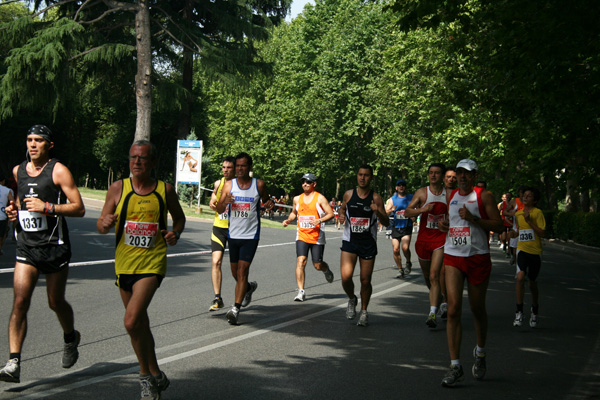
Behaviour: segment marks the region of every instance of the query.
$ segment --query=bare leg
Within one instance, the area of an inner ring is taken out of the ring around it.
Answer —
[[[464,284],[464,276],[462,272],[455,267],[446,265],[445,275],[447,292],[448,307],[447,330],[448,344],[451,361],[460,359],[460,351],[462,335],[461,316],[462,318],[462,304]]]
[[[49,306],[56,314],[60,323],[64,333],[71,333],[74,329],[74,314],[71,305],[66,301],[65,296],[66,286],[68,274],[68,267],[59,272],[46,275],[47,293]]]
[[[372,286],[371,281],[375,260],[375,256],[373,259],[367,260],[360,258],[359,261],[360,265],[361,295],[361,310],[367,310],[370,299],[372,292]]]
[[[305,269],[307,262],[307,257],[303,256],[299,256],[298,258],[297,256],[296,273],[296,277],[298,288],[299,289],[304,289],[305,281]]]
[[[39,271],[34,267],[30,265],[17,262],[15,266],[14,277],[14,296],[13,307],[9,323],[9,351],[12,353],[20,353],[27,333],[27,315],[31,302],[31,298],[39,276]]]
[[[223,253],[222,251],[212,251],[212,279],[213,289],[215,294],[221,294],[222,280],[222,268],[221,270],[222,265]]]
[[[352,279],[358,255],[342,251],[340,264],[342,285],[343,288],[349,299],[353,299],[355,296],[354,291],[355,287]]]
[[[486,307],[486,295],[489,281],[489,277],[487,280],[477,285],[475,285],[468,283],[468,292],[470,307],[473,314],[475,328],[477,339],[477,345],[482,348],[484,348],[486,344],[487,331],[488,323]]]
[[[131,339],[132,346],[137,356],[140,367],[140,374],[145,375],[150,373],[154,376],[158,376],[160,372],[157,361],[155,351],[155,345],[150,326],[147,309],[158,286],[158,279],[155,277],[148,277],[140,280],[133,285],[132,292],[128,292],[121,289],[120,291],[125,310],[124,325]]]

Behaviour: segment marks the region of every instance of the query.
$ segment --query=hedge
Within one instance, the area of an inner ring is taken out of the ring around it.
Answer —
[[[600,213],[569,212],[559,211],[544,211],[544,215],[546,219],[547,233],[546,238],[557,238],[565,241],[571,240],[577,243],[596,247],[600,247]]]

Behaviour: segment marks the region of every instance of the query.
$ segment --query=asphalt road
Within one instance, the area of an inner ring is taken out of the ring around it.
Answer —
[[[429,399],[433,398],[540,399],[585,399],[600,398],[600,261],[583,253],[569,254],[554,246],[546,246],[539,280],[541,296],[539,328],[514,328],[514,269],[495,246],[492,251],[494,265],[488,295],[489,331],[487,349],[488,373],[483,381],[475,381],[470,373],[475,335],[468,302],[464,303],[462,360],[467,378],[461,385],[449,390],[439,385],[449,363],[444,322],[432,331],[424,325],[428,310],[427,291],[413,250],[413,272],[404,280],[395,279],[390,241],[379,235],[379,252],[373,277],[373,295],[370,305],[370,327],[362,328],[345,318],[346,299],[339,278],[341,231],[328,230],[325,257],[335,274],[334,283],[328,284],[321,273],[308,266],[306,277],[307,300],[303,303],[295,302],[295,229],[263,229],[260,246],[250,272],[250,279],[259,282],[251,304],[240,313],[240,326],[229,326],[224,312],[208,312],[212,294],[209,242],[211,223],[189,220],[179,245],[169,249],[168,273],[149,310],[160,364],[171,380],[171,386],[163,394],[164,399]],[[47,307],[43,277],[38,284],[29,314],[29,330],[23,353],[21,384],[0,383],[0,399],[19,398],[82,399],[138,399],[137,363],[122,322],[124,310],[114,280],[114,235],[97,235],[94,225],[99,212],[89,208],[85,219],[69,219],[74,251],[66,297],[75,309],[76,327],[82,334],[79,362],[70,370],[61,369],[62,334],[55,315]],[[15,246],[9,238],[0,261],[0,320],[7,324],[12,302],[12,272]],[[232,304],[234,281],[225,265],[223,288],[225,304]],[[7,329],[0,329],[0,346],[8,356]],[[528,292],[524,308],[529,309],[530,299]]]

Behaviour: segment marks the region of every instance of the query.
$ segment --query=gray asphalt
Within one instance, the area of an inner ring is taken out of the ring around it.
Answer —
[[[494,266],[488,294],[489,331],[487,349],[488,371],[484,381],[475,381],[470,373],[475,335],[467,301],[464,305],[462,358],[466,374],[465,382],[452,389],[441,388],[440,381],[449,364],[444,322],[432,331],[424,325],[428,309],[427,291],[413,250],[413,272],[404,280],[395,279],[390,241],[381,232],[373,283],[369,327],[361,328],[345,318],[346,300],[339,279],[341,232],[329,227],[325,257],[335,273],[334,283],[328,284],[321,273],[308,266],[306,276],[307,301],[295,303],[295,229],[263,229],[260,246],[251,268],[250,279],[259,283],[251,305],[240,312],[240,326],[229,326],[224,312],[207,312],[212,298],[209,243],[211,223],[189,219],[180,244],[169,249],[168,274],[150,306],[150,317],[160,364],[171,380],[171,386],[163,394],[164,399],[320,399],[463,398],[467,396],[490,399],[593,399],[600,393],[600,259],[580,251],[572,253],[553,245],[545,245],[542,271],[539,279],[541,297],[539,329],[514,328],[514,269],[495,246],[492,250]],[[114,235],[98,235],[94,227],[99,212],[90,208],[84,219],[69,219],[74,251],[66,297],[75,309],[76,327],[82,333],[79,362],[70,370],[61,369],[62,333],[54,314],[48,309],[43,278],[38,284],[29,315],[29,330],[23,353],[21,384],[0,383],[0,398],[101,399],[138,399],[137,362],[122,323],[123,307],[114,280]],[[14,245],[9,238],[0,261],[0,321],[8,322],[12,301],[12,273],[7,272],[14,264]],[[223,295],[226,304],[232,304],[234,283],[228,268],[224,267]],[[0,346],[8,357],[7,329],[0,329]],[[526,310],[530,303],[527,293]]]

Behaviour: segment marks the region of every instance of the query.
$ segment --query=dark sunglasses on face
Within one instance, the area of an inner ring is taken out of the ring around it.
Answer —
[[[308,180],[302,180],[302,184],[303,183],[311,184],[315,182],[314,181]]]

